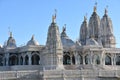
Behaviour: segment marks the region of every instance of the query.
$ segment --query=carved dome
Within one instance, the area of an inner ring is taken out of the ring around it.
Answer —
[[[12,36],[12,32],[10,32],[10,36],[7,41],[6,47],[12,48],[16,48],[16,42],[14,38]]]
[[[63,27],[63,30],[61,34],[61,42],[62,40],[63,47],[71,47],[75,45],[74,41],[69,38],[66,33],[66,29],[67,28]]]
[[[31,39],[31,40],[28,41],[27,46],[38,46],[39,44],[34,38],[34,34]]]
[[[99,46],[98,42],[93,38],[91,38],[86,41],[86,45],[88,45]]]

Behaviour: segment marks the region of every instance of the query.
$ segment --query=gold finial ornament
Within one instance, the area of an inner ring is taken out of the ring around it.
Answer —
[[[97,9],[97,2],[95,2],[94,11],[95,13]]]
[[[57,11],[55,8],[55,13],[56,14],[52,15],[52,22],[54,23],[56,19],[56,15]]]

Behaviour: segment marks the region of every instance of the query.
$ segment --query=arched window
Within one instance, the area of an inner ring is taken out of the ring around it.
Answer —
[[[23,65],[23,57],[21,55],[20,60],[20,65]]]
[[[100,57],[98,55],[94,55],[93,62],[95,64],[100,64]]]
[[[29,61],[29,58],[26,54],[25,59],[25,65],[28,65]]]
[[[111,57],[110,56],[106,56],[105,59],[105,65],[111,65]]]
[[[70,65],[71,64],[70,59],[70,55],[66,54],[63,56],[63,64],[66,65]]]
[[[9,57],[9,65],[17,65],[18,64],[18,60],[16,55],[13,55]]]
[[[85,64],[88,64],[89,62],[89,58],[88,53],[85,57]]]
[[[32,60],[31,58],[32,62],[32,65],[39,65],[40,59],[39,55],[35,54],[33,55],[32,56]]]
[[[116,65],[120,65],[120,56],[116,56]]]

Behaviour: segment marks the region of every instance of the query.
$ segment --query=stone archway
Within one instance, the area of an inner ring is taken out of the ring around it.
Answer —
[[[112,64],[111,61],[111,57],[107,55],[106,54],[105,61],[105,65],[111,65]]]
[[[66,54],[63,56],[63,64],[66,65],[70,65],[71,64],[70,55]]]
[[[80,55],[78,55],[78,60],[79,64],[83,64],[83,57]]]
[[[98,55],[94,55],[93,58],[93,63],[96,64],[100,64],[100,57]]]
[[[32,62],[32,65],[39,65],[40,63],[40,59],[39,55],[35,54],[34,55],[33,54],[31,58]]]
[[[120,56],[116,56],[116,65],[120,65]]]
[[[11,55],[9,58],[9,65],[17,65],[18,64],[18,60],[16,55]]]
[[[25,65],[28,65],[29,63],[29,58],[27,54],[25,57]]]
[[[88,53],[85,57],[85,64],[89,64],[89,58]]]

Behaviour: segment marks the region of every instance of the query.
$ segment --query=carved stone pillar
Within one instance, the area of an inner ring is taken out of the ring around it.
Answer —
[[[90,63],[89,64],[96,64],[94,63],[94,59],[92,57],[93,56],[93,51],[90,51],[89,59],[90,59]],[[92,59],[93,59],[93,60]]]
[[[105,64],[105,51],[102,51],[100,61],[100,63],[103,67]]]
[[[85,65],[85,56],[83,56],[83,65]]]
[[[111,55],[111,64],[114,65],[114,55]]]
[[[5,61],[5,55],[3,58],[3,66],[5,66],[6,62],[5,64],[6,59]]]
[[[25,56],[23,56],[23,65],[25,65]]]
[[[114,54],[113,61],[113,65],[116,65],[116,54]]]
[[[73,64],[72,61],[72,55],[70,55],[70,60],[71,66]]]
[[[22,65],[20,63],[20,54],[18,57],[18,65]]]
[[[74,52],[75,56],[75,65],[78,65],[79,64],[78,59],[78,52],[76,52],[78,51]]]
[[[29,59],[29,65],[33,64],[32,63],[31,58],[31,52],[27,52]]]
[[[9,53],[6,53],[5,57],[6,55],[6,66],[9,66]]]

